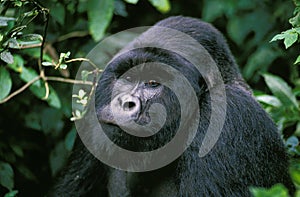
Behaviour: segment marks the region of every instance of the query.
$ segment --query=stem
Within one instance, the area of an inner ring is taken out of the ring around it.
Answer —
[[[86,58],[76,58],[69,60],[68,60],[64,62],[69,63],[77,61],[85,61],[89,63],[97,70],[99,70],[96,64],[95,64],[90,60]]]
[[[69,79],[58,77],[45,77],[45,80],[50,81],[55,81],[69,83],[76,84],[89,85],[93,85],[93,83],[89,81],[84,81]]]
[[[22,87],[11,94],[4,99],[0,101],[0,104],[2,104],[6,102],[15,96],[21,93],[22,92],[31,85],[35,82],[41,78],[41,76],[38,76],[36,77],[30,81],[28,82],[23,86]]]

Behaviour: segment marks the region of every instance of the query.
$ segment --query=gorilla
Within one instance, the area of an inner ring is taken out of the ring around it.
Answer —
[[[95,121],[88,116],[83,117],[82,135],[78,138],[68,163],[51,192],[50,196],[173,196],[250,196],[249,187],[270,187],[278,182],[284,184],[293,195],[295,189],[288,172],[288,158],[276,126],[267,114],[255,100],[249,87],[240,74],[238,67],[222,34],[211,25],[200,20],[188,17],[176,16],[160,21],[131,42],[110,61],[101,76],[96,87],[94,102],[90,107],[94,109]],[[95,124],[101,125],[101,133]],[[218,87],[220,92],[213,93]],[[101,159],[106,154],[106,160]]]

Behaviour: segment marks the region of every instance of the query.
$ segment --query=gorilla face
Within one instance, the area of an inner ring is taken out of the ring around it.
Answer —
[[[98,119],[108,137],[115,143],[123,148],[134,151],[147,151],[154,150],[166,144],[173,138],[176,133],[181,114],[179,102],[174,92],[164,84],[169,83],[176,83],[176,79],[163,63],[170,63],[170,61],[174,61],[173,67],[177,69],[188,69],[180,64],[175,56],[168,53],[168,57],[163,56],[165,51],[161,50],[158,57],[157,49],[136,49],[122,55],[111,62],[106,69],[99,81],[97,92],[108,92],[104,95],[96,95],[96,106]],[[179,89],[181,84],[175,84]],[[154,55],[151,50],[156,50]],[[146,54],[144,50],[148,50]]]
[[[144,78],[140,75],[144,72],[142,70],[135,73],[125,74],[114,82],[114,87],[111,102],[102,109],[99,114],[99,118],[100,122],[108,123],[116,125],[125,126],[129,125],[132,121],[140,125],[145,125],[150,123],[151,121],[149,114],[149,109],[150,105],[154,100],[158,100],[162,93],[163,87],[160,83],[153,79]]]

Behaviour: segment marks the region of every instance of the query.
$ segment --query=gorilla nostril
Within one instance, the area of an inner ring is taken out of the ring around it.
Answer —
[[[131,101],[128,101],[124,103],[123,106],[123,110],[125,111],[129,111],[135,108],[136,105],[135,102]]]

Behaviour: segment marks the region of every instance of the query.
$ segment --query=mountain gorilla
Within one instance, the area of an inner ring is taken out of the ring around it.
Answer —
[[[295,188],[288,174],[288,159],[282,142],[275,125],[267,114],[253,98],[251,91],[241,75],[225,40],[219,31],[210,25],[197,19],[179,16],[168,18],[159,22],[132,42],[115,57],[110,62],[99,80],[95,95],[95,102],[94,106],[98,124],[102,127],[106,137],[119,147],[133,152],[144,153],[151,153],[146,157],[136,155],[136,159],[127,158],[126,154],[115,154],[117,148],[108,144],[92,145],[98,141],[102,141],[104,137],[98,138],[91,135],[89,141],[99,159],[102,154],[111,155],[111,160],[102,163],[90,153],[79,139],[76,144],[68,165],[51,193],[54,196],[192,196],[250,196],[249,187],[270,187],[277,183],[283,183],[292,194]],[[195,63],[185,58],[183,54],[192,54],[199,49],[184,42],[176,43],[180,38],[176,36],[165,36],[164,32],[153,30],[154,27],[163,27],[167,29],[178,31],[191,37],[209,53],[190,55],[202,62],[200,67],[210,65],[209,61],[204,60],[206,55],[211,57],[217,69],[197,69]],[[222,122],[221,116],[215,120],[211,118],[213,113],[224,113],[224,120],[217,141],[206,154],[200,155],[199,151],[204,142],[211,120]],[[215,82],[215,76],[218,71],[224,87],[224,94],[215,98],[220,101],[226,101],[225,112],[219,109],[215,110],[211,93],[220,84]],[[154,150],[164,148],[166,144],[171,144],[173,149],[180,149],[182,154],[174,155],[175,159],[160,166],[151,168],[149,164],[168,160],[168,153],[155,155]],[[185,126],[183,133],[191,127],[195,127],[197,131],[185,135],[175,143],[171,143],[177,134],[181,124]],[[98,133],[87,116],[84,128],[85,133]],[[194,93],[189,94],[182,79],[176,75],[176,71],[181,73],[191,86]],[[200,120],[196,124],[189,121],[180,123],[184,116]],[[197,99],[198,109],[191,100],[194,95]],[[119,165],[110,165],[114,159],[121,161]],[[129,165],[127,171],[123,166],[122,160]],[[183,99],[178,97],[176,91],[184,94]],[[173,47],[175,52],[167,49],[166,45]],[[188,103],[182,107],[182,101]],[[158,61],[160,66],[154,67]],[[146,43],[145,47],[133,47],[142,46]]]

